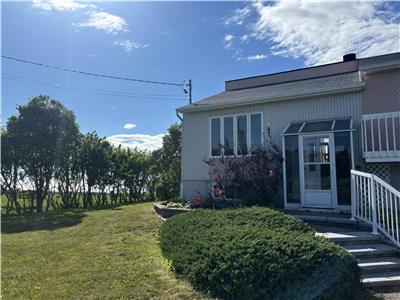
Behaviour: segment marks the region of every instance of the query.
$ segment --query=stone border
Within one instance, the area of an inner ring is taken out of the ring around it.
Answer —
[[[188,212],[192,210],[189,208],[171,208],[161,204],[154,204],[154,208],[157,213],[160,217],[160,218],[164,220],[178,214]]]

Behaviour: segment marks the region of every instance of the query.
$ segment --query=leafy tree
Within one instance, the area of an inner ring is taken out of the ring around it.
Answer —
[[[43,212],[43,201],[49,192],[50,184],[57,166],[64,160],[70,139],[70,135],[78,132],[78,127],[75,121],[75,117],[74,113],[66,108],[58,101],[50,99],[48,96],[37,96],[28,102],[26,105],[18,106],[19,115],[10,117],[7,124],[7,132],[14,141],[17,146],[13,149],[21,159],[21,166],[34,187],[37,212]]]
[[[6,213],[8,214],[11,210],[15,209],[16,213],[21,213],[21,208],[18,202],[18,190],[20,186],[19,184],[21,176],[20,162],[20,158],[18,155],[17,146],[14,139],[8,134],[6,130],[2,130],[1,133],[1,194],[7,198],[7,202]]]
[[[125,190],[124,185],[124,173],[127,168],[126,164],[127,160],[127,150],[122,148],[121,146],[111,148],[113,149],[110,158],[110,198],[113,203],[122,203],[126,200],[124,190]]]
[[[79,206],[79,194],[81,186],[81,174],[79,164],[79,150],[81,146],[81,135],[77,132],[72,132],[69,137],[70,139],[66,146],[64,158],[60,162],[60,163],[56,169],[55,176],[57,183],[57,189],[60,196],[62,202],[62,206],[65,208],[75,207]]]
[[[100,137],[95,133],[88,133],[82,137],[82,141],[79,156],[79,163],[84,191],[83,202],[84,207],[93,206],[93,189],[97,186],[99,193],[100,201],[98,198],[98,202],[102,201],[104,205],[106,201],[104,197],[105,191],[108,184],[111,164],[110,155],[111,157],[111,146],[105,139]]]
[[[163,137],[163,144],[162,148],[159,153],[160,179],[156,186],[156,190],[157,194],[161,200],[166,200],[174,198],[178,196],[180,191],[181,171],[181,125],[177,124],[172,124],[168,130],[168,134]]]

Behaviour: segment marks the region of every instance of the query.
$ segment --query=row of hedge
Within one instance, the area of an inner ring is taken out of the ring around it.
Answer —
[[[163,223],[160,232],[160,243],[164,256],[171,261],[175,271],[189,281],[195,288],[208,293],[213,297],[227,299],[354,299],[360,288],[360,273],[355,259],[342,248],[322,238],[317,237],[310,226],[295,218],[267,208],[247,208],[231,210],[197,210],[176,216]]]

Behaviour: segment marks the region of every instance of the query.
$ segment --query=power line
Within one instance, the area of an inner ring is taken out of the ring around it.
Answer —
[[[108,93],[119,94],[136,97],[156,97],[158,98],[171,97],[173,98],[182,97],[182,94],[154,94],[144,93],[142,94],[138,93],[134,93],[122,91],[108,90],[92,88],[87,88],[86,91],[93,92],[101,92]],[[57,83],[53,83],[45,81],[35,80],[28,78],[22,76],[4,73],[2,74],[4,78],[19,81],[31,83],[36,85],[40,85],[54,87],[58,87],[61,85]],[[77,89],[82,90],[82,88],[77,86],[69,86],[63,88],[68,89]]]
[[[96,90],[85,89],[74,87],[65,87],[58,85],[54,85],[50,83],[33,81],[22,77],[10,75],[2,75],[1,78],[7,79],[35,85],[40,86],[47,87],[64,90],[81,93],[89,93],[106,96],[110,96],[128,98],[153,100],[174,101],[188,101],[185,99],[181,98],[159,97],[161,96],[155,97],[149,97],[145,95],[144,96],[126,93],[123,92],[121,93],[113,91],[101,90],[97,90],[102,92],[96,92]]]
[[[184,87],[186,83],[175,83],[160,81],[154,81],[146,80],[117,76],[95,73],[82,71],[66,68],[40,63],[22,59],[17,58],[4,55],[1,55],[1,57],[7,59],[23,63],[25,63],[42,67],[58,70],[86,75],[113,79],[129,81],[145,83],[152,84],[164,85]]]

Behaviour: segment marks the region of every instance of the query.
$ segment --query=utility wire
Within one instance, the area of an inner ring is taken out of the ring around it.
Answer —
[[[54,85],[43,82],[37,82],[25,79],[18,78],[7,75],[2,75],[1,78],[7,79],[35,85],[40,86],[47,87],[64,90],[81,93],[89,93],[106,96],[122,97],[124,98],[150,100],[173,101],[187,101],[186,99],[180,98],[155,97],[140,96],[125,94],[124,93],[120,94],[115,93],[111,91],[102,90],[105,92],[97,92],[89,90],[81,89],[77,88],[65,87],[58,85]]]
[[[152,84],[164,85],[184,87],[186,83],[175,83],[159,81],[154,81],[146,80],[117,76],[95,73],[87,72],[55,66],[21,59],[4,55],[1,55],[1,57],[7,59],[23,63],[25,63],[42,67],[58,70],[86,75],[106,78],[122,80],[129,81],[145,83]]]
[[[136,97],[153,97],[162,98],[166,97],[173,98],[181,98],[183,94],[152,94],[144,93],[142,94],[138,93],[134,93],[122,91],[109,90],[90,88],[85,89],[77,86],[70,86],[66,87],[63,87],[70,90],[75,89],[82,90],[86,90],[90,92],[101,92],[108,93],[119,94]],[[3,74],[3,78],[18,81],[26,82],[34,84],[47,86],[54,87],[60,87],[60,84],[37,80],[35,80],[28,78],[22,76],[4,73]]]

